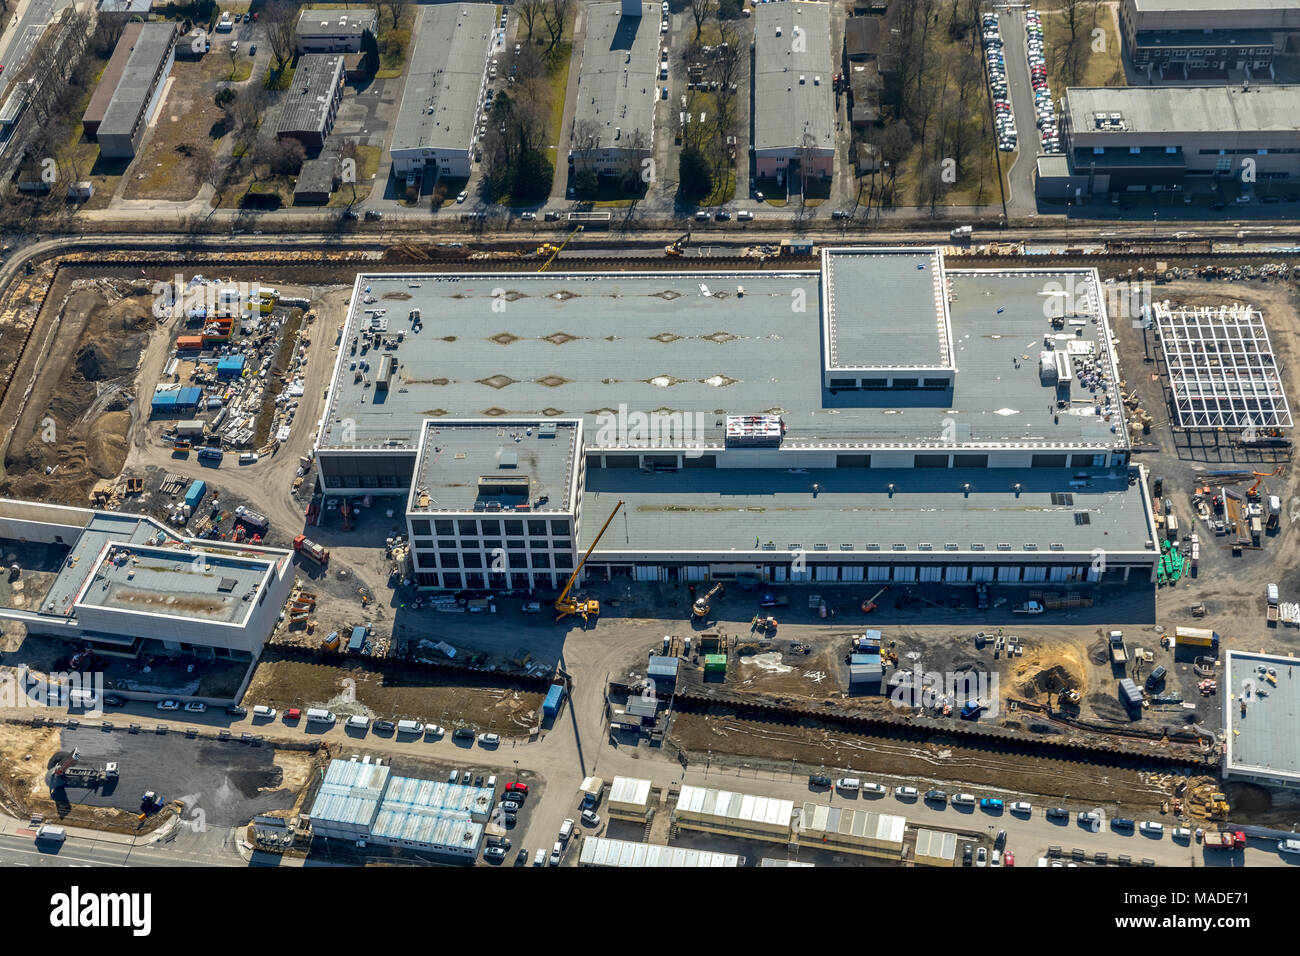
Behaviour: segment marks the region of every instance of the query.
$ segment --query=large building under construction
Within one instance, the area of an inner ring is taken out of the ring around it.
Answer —
[[[834,248],[823,251],[820,269],[752,272],[359,275],[318,437],[318,461],[324,493],[404,495],[416,580],[428,588],[548,588],[561,586],[619,501],[624,506],[587,563],[586,580],[700,581],[753,573],[768,581],[1076,582],[1149,579],[1159,555],[1150,501],[1134,467],[1102,290],[1095,270],[951,270],[937,249]]]

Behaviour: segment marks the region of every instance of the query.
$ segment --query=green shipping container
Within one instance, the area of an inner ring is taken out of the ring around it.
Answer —
[[[727,657],[725,654],[711,654],[705,656],[705,662],[704,666],[706,671],[726,671]]]

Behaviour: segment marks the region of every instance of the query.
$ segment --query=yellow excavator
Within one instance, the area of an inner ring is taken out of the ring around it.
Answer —
[[[706,618],[709,614],[711,609],[709,601],[714,595],[723,591],[723,587],[721,583],[717,583],[703,596],[695,600],[692,610],[693,618],[700,619]]]
[[[576,601],[570,597],[571,590],[583,567],[624,502],[620,499],[588,549],[583,558],[568,580],[562,592],[553,605],[556,612],[555,622],[559,622],[568,616],[576,614],[582,617],[584,624],[588,622],[590,616],[597,616],[600,612],[599,602],[594,599]]]
[[[545,272],[563,249],[576,235],[584,229],[583,224],[578,224],[568,236],[558,245],[547,243],[542,244],[536,251],[537,257],[547,257],[543,265],[539,268],[538,272]]]
[[[670,244],[666,246],[664,251],[666,256],[671,257],[682,257],[685,244],[689,242],[691,235],[689,228],[684,234],[679,237]]]

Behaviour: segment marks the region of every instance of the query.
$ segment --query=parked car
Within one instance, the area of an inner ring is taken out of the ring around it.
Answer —
[[[1151,835],[1158,836],[1163,834],[1163,824],[1155,821],[1142,821],[1138,826],[1139,831]]]
[[[537,217],[535,212],[527,211],[521,214],[520,218],[524,221],[535,221]]]
[[[283,719],[285,722],[298,721],[301,717],[301,712],[300,708],[289,708],[285,713]]]
[[[526,797],[529,791],[528,785],[520,782],[512,781],[506,784],[505,791],[509,793],[518,793],[522,797]]]
[[[740,221],[750,221],[754,220],[755,216],[753,212],[747,210],[743,210],[737,213],[737,219]]]
[[[518,801],[509,799],[505,799],[498,805],[504,813],[513,814],[517,814],[522,808],[522,803]]]
[[[832,781],[829,776],[817,774],[809,775],[808,781],[810,787],[828,788],[832,786]]]
[[[988,811],[999,812],[1003,810],[1003,800],[996,798],[981,798],[979,802],[980,808]]]
[[[1003,853],[1003,867],[1014,867],[1015,859],[1013,852],[1008,850]]]
[[[894,793],[897,798],[916,799],[919,792],[916,787],[904,786],[895,788]]]
[[[1077,823],[1090,828],[1098,826],[1100,822],[1100,817],[1098,813],[1094,811],[1085,811],[1077,813]]]
[[[272,720],[277,716],[277,709],[264,705],[256,705],[253,709],[253,716],[255,720],[259,719]]]
[[[511,828],[515,826],[517,819],[517,812],[503,811],[502,821],[507,828]]]
[[[1111,830],[1132,830],[1135,824],[1134,820],[1127,818],[1115,817],[1111,819]]]
[[[207,710],[207,706],[205,703],[196,701],[188,701],[184,706],[185,711],[193,713],[203,713]]]
[[[563,850],[563,846],[559,841],[555,842],[551,851],[549,861],[551,866],[558,866],[561,860]]]
[[[103,698],[102,703],[104,707],[122,707],[125,703],[124,699],[114,695],[108,695]],[[245,712],[243,708],[227,708],[227,713],[234,709],[241,710],[239,716],[243,716]]]
[[[467,191],[463,190],[457,196],[455,200],[456,204],[460,204],[464,203],[468,195]]]
[[[581,821],[584,826],[591,827],[597,827],[600,823],[600,818],[598,814],[589,809],[581,812]]]
[[[376,732],[392,733],[394,731],[396,726],[394,722],[390,720],[379,720],[374,723],[373,728]]]
[[[483,733],[478,735],[478,741],[481,746],[490,747],[494,747],[499,746],[501,739],[499,735],[495,733]]]
[[[971,866],[973,858],[973,848],[971,844],[968,843],[963,845],[963,865],[967,867]]]
[[[1014,814],[1029,814],[1033,811],[1030,803],[1026,801],[1018,801],[1011,803],[1008,809]]]
[[[173,711],[181,709],[178,701],[170,699],[166,699],[158,702],[156,706],[159,711]]]
[[[927,802],[946,804],[948,798],[945,791],[937,789],[930,789],[925,793],[924,798]]]
[[[987,867],[988,864],[987,849],[981,846],[977,849],[975,864],[976,867]]]
[[[442,737],[445,733],[445,728],[435,724],[425,724],[425,733],[426,737],[437,738]]]
[[[459,727],[453,732],[453,740],[466,740],[473,741],[475,737],[473,730],[466,727]]]
[[[499,863],[505,860],[507,850],[500,846],[494,845],[486,847],[483,853],[484,859],[489,862]]]
[[[834,210],[831,215],[832,220],[846,220],[850,218],[849,212],[845,210]]]
[[[864,782],[861,786],[861,792],[864,794],[882,796],[887,793],[887,789],[884,785],[877,783],[870,783]]]
[[[1068,819],[1068,811],[1063,807],[1052,807],[1047,809],[1046,816],[1049,820],[1062,819]]]
[[[469,785],[471,781],[472,777],[472,773],[468,770],[464,770],[462,773],[462,777],[461,782],[464,785]]]
[[[1000,850],[1005,847],[1007,836],[1005,829],[998,830],[993,847],[997,850]]]
[[[517,867],[526,865],[527,863],[529,854],[527,848],[521,847],[518,851],[514,865]]]

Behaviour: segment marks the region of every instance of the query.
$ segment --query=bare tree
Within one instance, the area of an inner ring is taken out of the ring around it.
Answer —
[[[575,171],[589,168],[593,161],[595,151],[598,147],[601,128],[600,123],[591,117],[582,117],[574,122],[571,138]]]
[[[344,180],[351,187],[351,198],[350,205],[356,203],[357,199],[356,194],[357,172],[360,166],[358,143],[352,139],[345,139],[342,144],[340,154],[340,159],[351,164],[351,175]]]
[[[556,48],[562,38],[566,22],[572,9],[572,0],[547,0],[542,14],[549,36],[548,51]]]
[[[260,20],[264,25],[271,48],[276,70],[282,70],[291,61],[296,49],[296,25],[301,4],[293,0],[268,0],[262,10]]]
[[[379,0],[378,6],[381,13],[388,13],[391,19],[392,29],[396,29],[399,25],[402,14],[409,0]]]
[[[544,13],[547,6],[547,0],[520,0],[516,5],[517,11],[525,26],[529,40],[533,39],[535,28],[539,20],[544,22]]]
[[[695,32],[694,39],[696,43],[700,41],[703,23],[710,17],[717,7],[717,0],[689,0],[690,11],[695,24]]]
[[[729,126],[733,118],[732,112],[735,102],[737,90],[743,67],[746,50],[742,45],[739,29],[732,22],[720,20],[718,24],[719,42],[713,49],[709,58],[711,77],[718,84],[715,93],[718,116],[718,124],[720,128]]]

